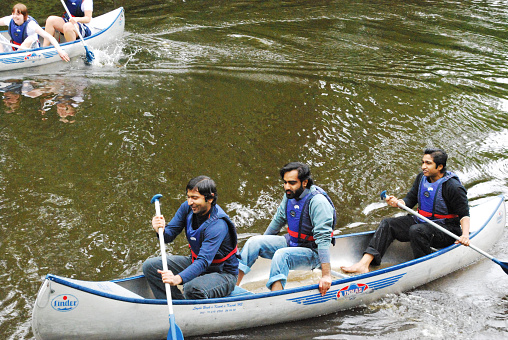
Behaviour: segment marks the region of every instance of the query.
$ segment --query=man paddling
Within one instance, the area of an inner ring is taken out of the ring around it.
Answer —
[[[263,235],[251,237],[245,244],[241,252],[237,286],[241,283],[242,277],[249,272],[251,267],[259,256],[272,260],[269,280],[266,285],[272,291],[280,290],[284,288],[290,269],[310,269],[321,267],[322,276],[319,282],[319,291],[323,296],[331,286],[330,248],[335,220],[335,209],[331,200],[324,190],[313,184],[309,166],[299,162],[293,162],[285,165],[279,172],[284,184],[285,195],[282,200],[274,217]],[[277,236],[282,227],[287,224],[289,233],[284,236]]]
[[[394,196],[386,196],[386,203],[394,208],[399,203],[411,208],[417,204],[419,208],[418,212],[423,216],[442,226],[454,234],[460,237],[459,242],[467,246],[469,245],[469,232],[470,226],[469,207],[466,190],[462,185],[457,175],[446,170],[447,154],[441,149],[426,149],[422,158],[421,168],[422,172],[418,174],[411,189],[403,199],[399,199]],[[454,244],[455,239],[413,215],[406,215],[393,218],[389,218],[382,220],[360,261],[350,266],[340,268],[346,273],[368,273],[370,264],[379,265],[384,254],[394,239],[403,242],[410,242],[414,257],[418,258],[432,253],[432,247],[441,248]]]
[[[171,294],[173,299],[199,299],[224,297],[230,294],[234,289],[238,274],[237,243],[236,227],[220,206],[216,205],[217,195],[217,189],[214,181],[206,176],[199,176],[190,180],[186,187],[187,201],[182,204],[172,219],[166,226],[164,216],[155,216],[152,220],[152,227],[157,233],[159,228],[164,228],[164,240],[167,244],[172,241],[184,230],[189,244],[191,255],[187,256],[171,255],[167,257],[168,271],[163,271],[162,261],[161,257],[153,258],[146,260],[143,265],[143,270],[156,299],[166,299],[165,283],[171,284]],[[179,284],[183,284],[183,293],[177,288]]]

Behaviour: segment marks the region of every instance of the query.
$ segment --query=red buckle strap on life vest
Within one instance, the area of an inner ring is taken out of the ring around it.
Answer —
[[[300,236],[304,236],[303,237],[302,239],[310,241],[315,241],[315,238],[313,236],[309,236],[305,234],[300,233]],[[289,235],[293,237],[298,238],[298,232],[295,232],[289,229],[288,230]],[[332,230],[331,236],[333,239],[333,232]]]
[[[440,219],[446,219],[455,218],[459,216],[455,214],[442,215],[436,214],[433,215],[432,213],[421,210],[418,210],[418,213],[423,216],[428,218],[430,217],[434,217]]]
[[[298,238],[299,234],[301,237],[299,238],[310,241],[314,241],[315,240],[313,236],[311,236],[304,234],[293,231],[288,228],[288,231],[289,235],[295,238]]]
[[[235,249],[228,254],[228,255],[221,259],[214,259],[212,262],[212,264],[216,264],[225,262],[228,259],[232,256],[237,253],[238,249],[236,246]],[[193,251],[190,245],[189,246],[191,252],[192,262],[197,258],[197,256]]]
[[[11,43],[18,46],[21,46],[21,44],[13,40],[11,40]],[[12,45],[12,50],[15,51],[19,50],[17,49],[19,48],[17,48],[13,46]]]

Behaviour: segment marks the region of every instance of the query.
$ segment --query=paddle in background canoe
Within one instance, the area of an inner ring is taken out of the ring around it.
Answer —
[[[173,309],[171,293],[170,285],[167,283],[165,283],[165,287],[168,307],[169,309],[169,318],[170,328],[167,336],[167,340],[183,340],[184,338],[181,330],[176,324]],[[165,246],[163,232],[164,234],[164,228],[159,228],[158,231],[160,248],[161,250],[162,262],[164,271],[168,271]],[[155,194],[151,200],[151,203],[155,204],[156,216],[161,216],[159,199],[163,196],[160,194]]]
[[[398,207],[408,212],[413,215],[418,217],[431,225],[436,228],[457,240],[459,240],[459,237],[446,229],[425,217],[415,211],[400,203],[397,203]],[[484,256],[488,258],[500,266],[507,275],[508,273],[508,262],[503,262],[495,258],[489,254],[471,244],[470,243],[469,247]],[[387,191],[385,190],[381,192],[380,196],[382,200],[385,200],[387,196]]]
[[[78,35],[85,49],[86,53],[85,64],[90,65],[93,61],[95,57],[94,56],[93,52],[90,51],[83,38],[81,34],[79,29],[79,25],[75,24],[75,27]],[[69,18],[73,17],[72,16],[65,3],[64,0],[60,0]]]

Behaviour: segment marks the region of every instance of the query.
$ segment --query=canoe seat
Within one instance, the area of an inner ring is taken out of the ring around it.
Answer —
[[[125,288],[114,282],[110,281],[80,281],[72,279],[62,278],[62,279],[67,281],[86,288],[91,289],[101,295],[115,295],[130,298],[144,299],[145,298],[137,294],[132,291]]]
[[[245,289],[238,286],[235,286],[235,288],[231,294],[230,293],[229,297],[234,296],[248,295],[255,294]]]

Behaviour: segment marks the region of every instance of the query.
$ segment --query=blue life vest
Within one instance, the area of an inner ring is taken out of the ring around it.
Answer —
[[[30,21],[34,21],[36,24],[37,22],[33,17],[29,16],[28,16],[27,20],[21,25],[17,26],[12,18],[9,25],[9,31],[8,31],[11,38],[11,42],[16,45],[21,45],[28,35],[27,34],[27,27]]]
[[[313,227],[309,212],[310,201],[317,195],[321,194],[325,196],[332,207],[334,212],[333,216],[332,235],[332,244],[335,244],[335,240],[333,237],[333,230],[336,224],[336,214],[334,205],[330,198],[324,190],[317,186],[313,185],[307,195],[300,199],[288,199],[286,206],[286,215],[288,226],[288,232],[285,236],[289,246],[296,247],[307,247],[313,249],[317,247],[313,234]]]
[[[65,0],[65,3],[69,11],[73,17],[84,17],[85,15],[81,8],[81,7],[83,0]],[[63,17],[68,20],[69,18],[66,12]]]
[[[418,201],[419,208],[418,213],[433,221],[442,221],[446,219],[455,218],[459,216],[455,214],[450,214],[447,207],[442,194],[442,187],[443,183],[452,178],[456,178],[459,181],[458,176],[448,170],[442,178],[432,183],[428,181],[426,176],[422,176],[419,186]],[[419,222],[426,223],[422,219],[418,218]]]
[[[220,206],[213,205],[209,217],[206,221],[202,223],[200,227],[194,230],[192,227],[192,213],[187,216],[186,236],[191,250],[192,262],[196,259],[199,253],[204,237],[204,230],[214,222],[219,219],[223,219],[228,226],[230,239],[230,245],[222,243],[207,271],[208,272],[221,272],[224,262],[236,254],[238,250],[237,247],[237,237],[236,228],[234,224]]]

